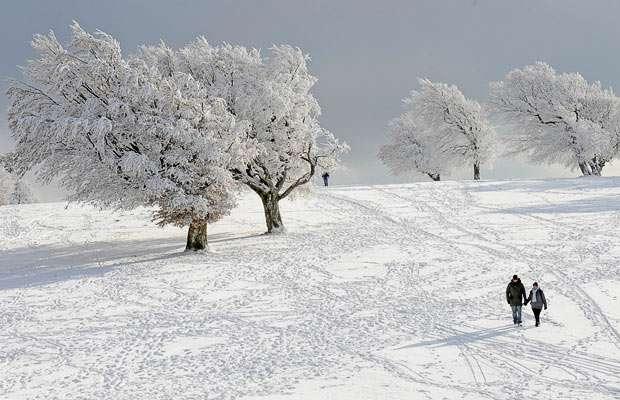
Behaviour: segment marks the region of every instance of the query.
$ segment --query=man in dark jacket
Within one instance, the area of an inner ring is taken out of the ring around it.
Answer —
[[[537,328],[540,324],[540,315],[542,308],[547,309],[547,304],[545,296],[543,291],[538,287],[538,283],[534,281],[532,289],[524,303],[526,306],[530,301],[535,318],[535,325]]]
[[[325,188],[326,187],[328,186],[328,181],[330,176],[328,172],[324,172],[322,175],[323,180]]]
[[[508,285],[506,291],[506,299],[512,310],[513,320],[514,325],[521,325],[522,321],[522,307],[523,301],[527,301],[524,285],[521,282],[520,278],[516,275],[514,275],[511,281]]]

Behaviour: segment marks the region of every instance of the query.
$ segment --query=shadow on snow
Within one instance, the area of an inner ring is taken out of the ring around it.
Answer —
[[[175,237],[143,240],[77,243],[68,246],[50,245],[20,248],[2,251],[0,255],[0,290],[40,286],[71,280],[100,277],[120,267],[141,263],[157,261],[194,254],[184,252],[184,244],[181,238]],[[231,234],[215,234],[209,237],[209,243],[218,243],[236,241],[263,235],[261,234],[246,235],[242,236]]]

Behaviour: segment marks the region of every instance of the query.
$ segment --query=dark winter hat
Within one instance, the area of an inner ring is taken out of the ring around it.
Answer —
[[[519,279],[517,278],[519,277],[515,274],[516,275],[513,275],[512,279],[515,280]]]
[[[538,286],[538,284],[539,283],[535,282],[534,281],[533,286]]]

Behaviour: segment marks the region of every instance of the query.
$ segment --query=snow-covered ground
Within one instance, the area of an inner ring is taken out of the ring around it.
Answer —
[[[0,207],[0,399],[225,399],[230,398],[311,399],[620,399],[620,178],[588,179],[536,181],[422,183],[399,186],[339,187],[318,190],[312,197],[282,204],[288,234],[265,237],[261,205],[249,194],[231,216],[210,228],[210,254],[183,254],[184,230],[154,227],[146,210],[118,213],[59,203]],[[540,328],[534,328],[531,310],[524,307],[525,324],[515,329],[503,293],[512,274],[519,273],[528,288],[537,279],[550,302]]]

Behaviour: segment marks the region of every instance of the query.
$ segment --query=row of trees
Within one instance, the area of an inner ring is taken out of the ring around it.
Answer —
[[[389,123],[389,142],[380,149],[379,157],[396,175],[414,171],[421,172],[436,180],[444,173],[466,164],[473,165],[473,178],[480,179],[480,164],[491,160],[496,153],[500,143],[507,155],[524,155],[536,163],[559,163],[571,168],[579,167],[582,174],[599,176],[607,163],[620,154],[620,100],[611,89],[604,89],[600,82],[588,83],[579,73],[558,73],[546,63],[539,63],[510,71],[503,81],[490,83],[489,102],[483,107],[475,101],[467,98],[456,87],[423,79],[419,79],[420,89],[413,92],[405,101],[406,111]],[[494,126],[506,132],[499,141]]]
[[[70,200],[90,202],[106,207],[131,208],[142,205],[156,206],[155,220],[160,224],[188,226],[187,249],[200,250],[207,246],[207,223],[217,221],[235,206],[238,190],[245,185],[257,194],[263,203],[268,233],[284,229],[278,202],[309,182],[318,169],[332,169],[338,164],[340,155],[349,148],[319,124],[320,106],[310,91],[317,80],[308,70],[309,57],[299,49],[287,45],[273,46],[265,58],[258,50],[226,44],[215,46],[202,37],[176,51],[165,44],[141,47],[138,53],[125,58],[117,40],[104,32],[88,33],[74,22],[70,46],[64,47],[53,34],[35,36],[32,45],[38,55],[24,70],[26,80],[12,83],[7,92],[10,103],[8,115],[9,127],[16,141],[15,155],[19,174],[32,171],[43,182],[57,180],[71,195]]]

